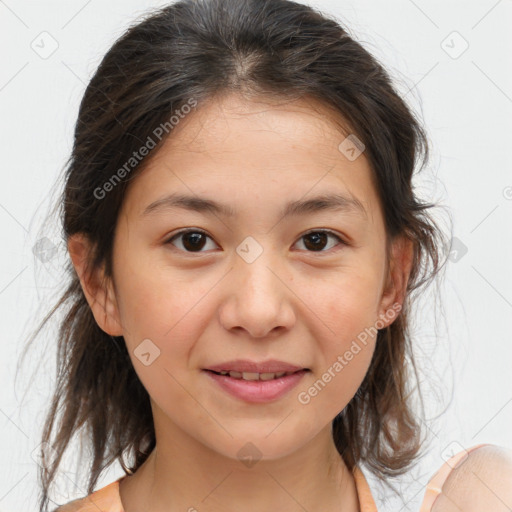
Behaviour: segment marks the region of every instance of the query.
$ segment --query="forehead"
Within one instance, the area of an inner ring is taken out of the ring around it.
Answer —
[[[280,100],[276,98],[262,97],[246,98],[239,94],[232,93],[219,95],[208,100],[194,111],[182,118],[173,130],[165,145],[167,149],[197,151],[207,148],[209,152],[225,151],[227,146],[242,140],[247,143],[247,135],[251,134],[255,144],[267,135],[273,143],[269,150],[275,149],[281,144],[285,147],[290,144],[300,145],[300,149],[305,150],[315,144],[317,149],[316,155],[320,160],[325,153],[318,145],[329,147],[333,138],[342,140],[350,133],[350,129],[340,115],[335,113],[333,109],[312,98],[305,98],[297,100]],[[250,146],[245,149],[250,151]]]
[[[372,184],[371,170],[364,153],[351,162],[338,148],[350,132],[344,125],[342,119],[322,104],[310,99],[282,102],[265,99],[249,99],[233,94],[212,99],[181,119],[157,153],[153,155],[146,168],[131,184],[126,198],[139,214],[143,213],[151,203],[177,192],[206,197],[228,205],[236,212],[236,204],[246,207],[248,199],[263,205],[281,203],[275,206],[280,209],[294,200],[306,199],[310,196],[325,195],[330,192],[352,198],[361,203],[369,216],[373,215],[372,208],[378,207],[377,197]]]

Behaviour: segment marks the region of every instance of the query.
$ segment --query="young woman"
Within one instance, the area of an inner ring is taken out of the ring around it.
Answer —
[[[87,88],[81,104],[62,204],[64,232],[70,255],[69,286],[58,306],[67,308],[59,341],[58,383],[43,438],[57,458],[43,450],[41,510],[45,510],[62,455],[73,436],[83,428],[92,453],[87,497],[64,506],[59,511],[132,512],[258,510],[371,512],[377,509],[361,467],[385,480],[408,470],[422,450],[421,423],[411,403],[413,361],[408,333],[411,292],[429,283],[442,270],[442,235],[427,211],[434,205],[419,202],[412,190],[415,165],[428,157],[427,139],[421,126],[394,88],[384,68],[335,21],[307,6],[285,0],[182,0],[158,11],[128,30],[109,50]],[[496,483],[494,504],[479,485],[461,485],[481,468],[510,479],[511,458],[508,451],[495,446],[476,446],[453,456],[430,482],[421,510],[478,510],[479,499],[485,499],[486,511],[512,505],[507,480]],[[101,471],[117,460],[125,470],[126,476],[92,493]]]

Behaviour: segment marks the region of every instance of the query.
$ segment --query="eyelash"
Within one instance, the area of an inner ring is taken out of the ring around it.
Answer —
[[[192,229],[188,228],[190,229],[185,229],[178,232],[164,242],[165,245],[172,245],[172,242],[177,238],[183,235],[190,233],[199,233],[213,240],[208,233],[201,229],[197,228]],[[314,233],[324,233],[333,237],[340,243],[338,245],[349,246],[349,243],[344,240],[338,235],[334,232],[330,230],[319,229],[315,229],[307,232],[300,236],[299,240],[305,237]],[[331,248],[330,250],[310,251],[305,251],[307,252],[320,254],[325,253],[331,252],[335,248]],[[189,254],[200,254],[206,251],[196,251],[198,252],[176,249],[182,252]]]

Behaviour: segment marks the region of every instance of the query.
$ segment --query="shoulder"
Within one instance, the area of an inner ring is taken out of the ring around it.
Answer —
[[[123,512],[123,510],[119,494],[119,480],[116,480],[87,496],[70,502],[61,506],[52,512],[109,512],[113,510],[117,512]]]
[[[94,504],[94,503],[89,500],[90,496],[74,500],[68,503],[57,508],[52,512],[98,512],[98,508]]]
[[[85,506],[86,506],[85,498],[80,499],[74,500],[64,505],[60,506],[52,512],[81,512],[83,511]]]
[[[485,444],[467,452],[462,452],[461,456],[456,465],[450,469],[441,491],[432,508],[432,512],[448,512],[464,510],[464,512],[479,512],[483,510],[490,512],[509,511],[512,507],[512,450],[501,446]]]

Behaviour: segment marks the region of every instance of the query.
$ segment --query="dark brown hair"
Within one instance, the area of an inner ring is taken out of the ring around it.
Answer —
[[[395,89],[386,70],[337,21],[307,6],[287,0],[182,0],[152,13],[127,30],[108,51],[87,87],[80,105],[72,153],[66,165],[64,194],[60,203],[65,243],[72,234],[85,233],[94,245],[90,268],[104,266],[107,278],[112,276],[112,246],[118,216],[129,181],[142,171],[172,130],[167,130],[150,154],[128,172],[117,172],[160,126],[193,99],[197,109],[217,95],[228,92],[288,100],[311,98],[339,114],[354,135],[366,145],[365,153],[372,170],[372,179],[382,204],[388,241],[403,234],[414,244],[413,264],[403,309],[392,324],[379,331],[375,352],[366,376],[355,396],[333,421],[333,440],[349,468],[363,463],[379,478],[399,475],[409,469],[421,452],[423,432],[412,401],[413,379],[418,380],[408,328],[412,299],[411,292],[429,283],[442,269],[439,240],[444,237],[427,210],[436,205],[420,202],[413,192],[412,179],[417,164],[422,169],[428,161],[428,139],[418,120]],[[75,435],[82,433],[92,453],[87,492],[91,493],[102,471],[117,460],[128,474],[137,470],[155,447],[155,433],[148,394],[136,374],[122,337],[111,337],[99,328],[84,295],[77,275],[69,260],[66,267],[68,287],[35,333],[61,308],[66,312],[59,330],[56,385],[41,439],[58,455],[50,462],[48,449],[42,444],[41,456],[46,466],[39,471],[42,484],[41,510],[48,509],[50,483],[55,479],[63,454]],[[107,198],[102,195],[107,182],[111,183]]]

